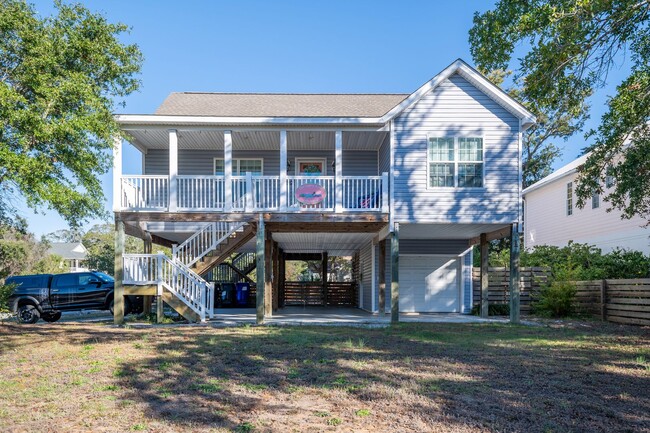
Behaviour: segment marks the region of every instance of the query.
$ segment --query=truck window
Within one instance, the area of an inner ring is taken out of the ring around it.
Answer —
[[[96,276],[92,274],[79,274],[79,285],[88,285],[89,283],[98,282],[101,280]]]
[[[62,287],[67,286],[74,286],[79,285],[79,278],[78,274],[62,274],[64,275],[59,275],[57,279],[56,280],[56,286]]]

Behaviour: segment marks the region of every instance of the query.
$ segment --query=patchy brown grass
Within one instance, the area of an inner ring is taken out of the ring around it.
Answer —
[[[506,325],[407,324],[385,329],[322,327],[161,327],[149,329],[112,328],[103,325],[63,323],[32,326],[0,325],[0,426],[2,431],[189,432],[390,432],[460,432],[495,431],[544,432],[650,431],[650,333],[648,329],[591,323],[565,327],[518,327]]]

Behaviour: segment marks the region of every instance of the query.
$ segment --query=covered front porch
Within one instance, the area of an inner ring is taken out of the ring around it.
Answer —
[[[116,145],[114,173],[114,211],[251,213],[260,212],[280,212],[284,213],[307,212],[370,212],[389,213],[389,133],[381,130],[302,130],[234,130],[197,127],[190,129],[165,129],[149,126],[138,125],[125,128],[130,137],[130,143],[140,151],[142,156],[141,173],[124,173],[122,169],[121,142]]]

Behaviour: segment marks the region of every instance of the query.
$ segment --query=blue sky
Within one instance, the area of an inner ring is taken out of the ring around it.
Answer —
[[[358,93],[407,93],[413,91],[459,57],[473,65],[469,50],[468,35],[474,12],[487,10],[494,5],[492,1],[344,1],[197,1],[87,0],[82,2],[91,10],[103,12],[109,20],[122,22],[132,27],[131,33],[123,37],[123,41],[138,44],[145,57],[140,91],[128,97],[125,108],[117,109],[119,113],[151,113],[171,91]],[[38,215],[23,207],[22,213],[37,236],[66,227],[65,222],[53,212]],[[595,95],[592,119],[587,128],[594,127],[604,110],[603,104],[607,95],[613,94],[615,85],[622,78],[621,71],[615,70],[610,76],[612,85]],[[564,156],[554,164],[556,168],[574,159],[585,145],[581,134],[563,144]],[[124,168],[125,173],[138,173],[140,165],[139,152],[129,146],[125,149]],[[42,16],[53,12],[52,1],[32,1]],[[103,177],[107,210],[111,201],[111,172]]]

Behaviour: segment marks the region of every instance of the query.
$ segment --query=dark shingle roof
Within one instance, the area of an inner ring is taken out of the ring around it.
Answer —
[[[279,94],[257,93],[207,93],[179,92],[170,94],[156,110],[155,115],[205,116],[226,117],[380,117],[405,99],[410,94]]]

